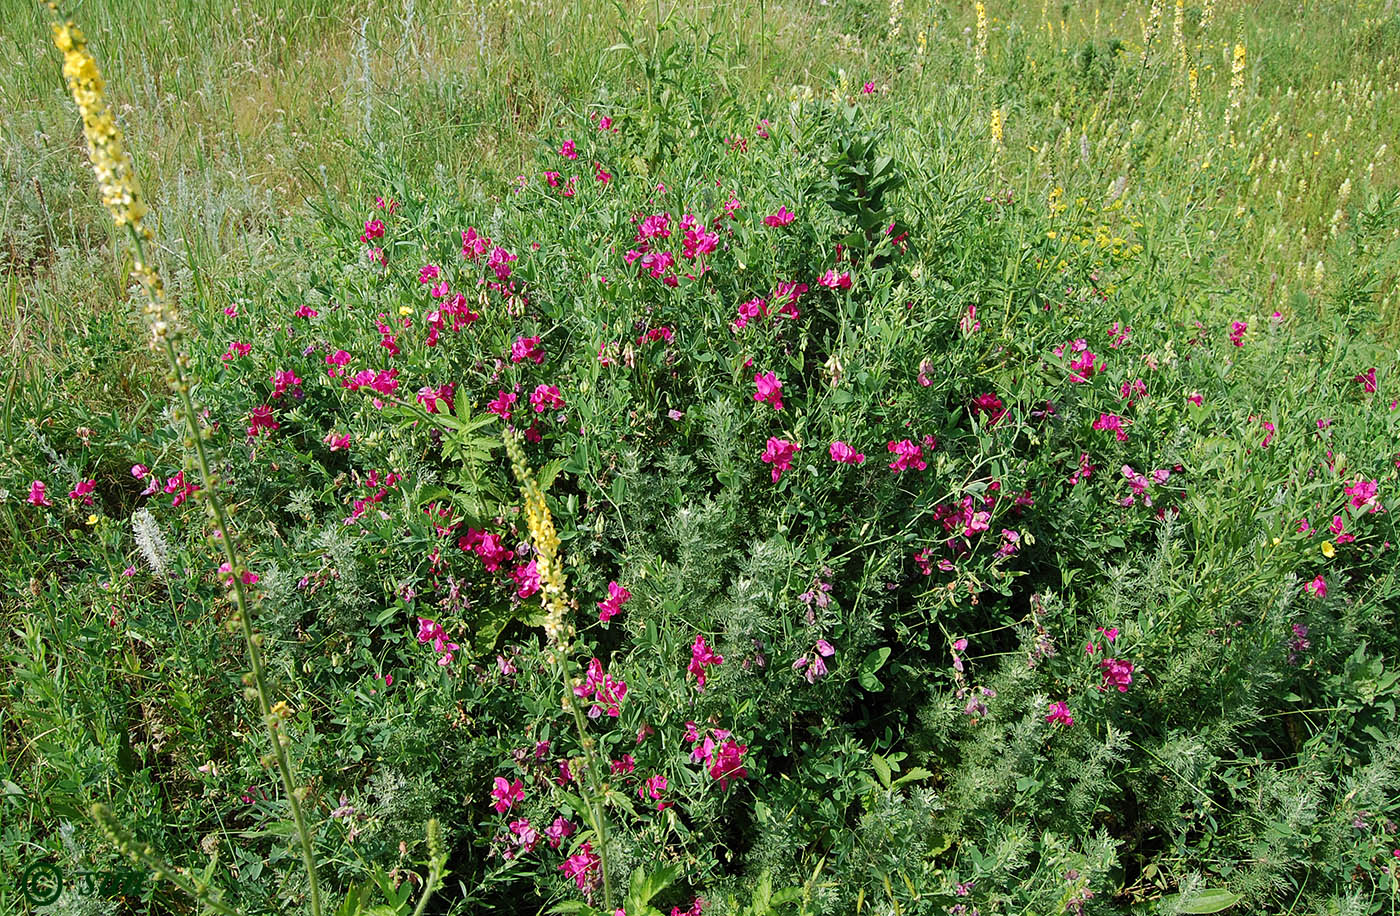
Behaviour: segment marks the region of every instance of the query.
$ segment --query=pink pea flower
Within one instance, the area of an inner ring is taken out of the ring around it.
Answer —
[[[971,410],[974,415],[985,413],[988,418],[988,426],[994,426],[1003,418],[1007,411],[1002,402],[994,393],[984,393],[973,400]]]
[[[671,803],[660,801],[662,794],[667,789],[668,781],[664,775],[657,774],[648,778],[643,785],[638,787],[638,797],[644,800],[648,797],[652,800],[657,802],[656,809],[659,811],[669,807]]]
[[[1193,391],[1192,393],[1187,396],[1187,400],[1197,406],[1201,406],[1203,402],[1203,398],[1201,394]]]
[[[497,813],[504,813],[512,808],[514,804],[523,801],[524,796],[522,783],[519,779],[509,782],[501,776],[494,779],[494,785],[491,793],[494,808]]]
[[[742,764],[742,755],[747,751],[747,746],[738,743],[731,738],[725,738],[710,760],[709,772],[711,777],[719,782],[721,790],[727,790],[729,782],[747,777],[747,771]]]
[[[1235,321],[1231,325],[1229,339],[1232,344],[1237,347],[1243,347],[1243,339],[1248,327],[1247,322]]]
[[[559,152],[562,157],[572,160],[579,158],[577,153],[574,141],[570,139],[564,141]]]
[[[599,881],[600,857],[593,853],[590,842],[584,842],[577,853],[567,858],[558,868],[564,872],[565,876],[574,880],[579,891],[592,891]]]
[[[420,284],[426,285],[439,278],[440,274],[440,269],[436,265],[430,264],[426,264],[420,269],[419,278]]]
[[[607,599],[597,602],[599,609],[599,622],[607,622],[621,612],[623,604],[631,598],[631,593],[613,580],[608,586],[609,594]]]
[[[1124,426],[1125,420],[1116,414],[1101,413],[1100,417],[1094,421],[1093,428],[1097,430],[1107,430],[1112,431],[1118,441],[1127,441],[1128,437]]]
[[[573,834],[576,829],[574,824],[560,815],[543,831],[552,849],[557,849],[564,839]]]
[[[544,384],[540,384],[530,396],[530,403],[536,413],[542,413],[548,410],[558,410],[563,409],[565,405],[557,386]]]
[[[716,653],[706,643],[703,634],[698,634],[692,646],[692,657],[687,669],[688,673],[697,676],[697,688],[703,690],[707,680],[706,669],[711,666],[716,666],[722,664],[724,660],[722,656]]]
[[[779,227],[789,225],[795,218],[795,214],[788,212],[784,205],[775,213],[764,217],[763,223],[770,227]]]
[[[516,402],[517,397],[514,393],[500,390],[496,399],[488,403],[488,411],[496,414],[501,417],[503,421],[509,420],[511,413],[511,407]]]
[[[921,470],[926,469],[927,463],[923,458],[922,447],[913,443],[908,438],[897,443],[892,440],[887,443],[887,450],[896,455],[895,459],[887,466],[897,473],[912,467]]]
[[[1126,692],[1133,679],[1134,666],[1132,662],[1111,658],[1101,660],[1100,665],[1104,680],[1101,690],[1110,685],[1116,686],[1119,692]]]
[[[523,599],[527,598],[540,591],[540,580],[536,561],[532,559],[528,564],[521,565],[512,570],[510,574],[517,587],[517,596]]]
[[[1350,505],[1356,508],[1369,508],[1369,512],[1377,512],[1382,508],[1377,499],[1378,493],[1378,482],[1374,480],[1368,480],[1361,478],[1355,483],[1344,488],[1345,494],[1351,497]]]
[[[771,472],[772,482],[777,483],[785,471],[790,469],[791,461],[795,453],[801,447],[790,441],[775,437],[768,437],[767,446],[762,458],[762,462],[774,465]]]
[[[26,500],[31,504],[37,506],[53,506],[52,501],[47,498],[45,491],[47,486],[43,481],[35,480],[31,483],[29,494]]]
[[[271,432],[281,427],[275,419],[270,405],[260,405],[252,410],[250,416],[250,425],[247,429],[247,433],[250,438],[255,438],[264,430]]]
[[[95,479],[86,479],[79,482],[68,494],[71,499],[81,499],[84,506],[94,506],[94,501],[92,495],[96,485]]]
[[[384,223],[379,218],[367,221],[364,225],[364,231],[359,237],[361,242],[367,243],[384,235],[385,228]]]
[[[516,337],[511,350],[511,361],[517,363],[528,359],[538,364],[542,364],[546,358],[544,352],[540,345],[540,336],[524,337]]]
[[[587,667],[585,680],[583,684],[574,688],[574,694],[579,697],[591,701],[592,705],[588,713],[589,718],[596,718],[606,711],[609,716],[616,718],[620,713],[620,705],[625,697],[627,689],[626,683],[605,673],[600,660],[594,657]]]
[[[1070,726],[1074,725],[1074,718],[1070,715],[1067,703],[1063,701],[1059,701],[1051,704],[1049,708],[1049,714],[1044,717],[1048,723]]]
[[[757,401],[771,404],[775,410],[782,410],[781,392],[782,384],[773,371],[767,373],[755,374],[754,378],[757,389],[753,399]]]
[[[818,280],[818,284],[830,288],[850,289],[852,285],[852,280],[849,272],[844,272],[838,276],[834,269],[830,269]]]
[[[850,446],[842,441],[838,440],[832,442],[829,449],[830,457],[837,462],[858,465],[864,462],[866,456],[862,453],[858,453]]]
[[[224,361],[230,361],[248,355],[251,351],[251,345],[247,343],[237,341],[233,341],[221,358]]]
[[[231,565],[226,561],[217,568],[226,587],[231,587],[233,583],[233,577],[231,574]],[[253,585],[257,583],[260,578],[257,574],[250,571],[245,571],[240,578],[244,585]]]
[[[1305,585],[1305,590],[1314,597],[1320,599],[1326,597],[1327,591],[1327,586],[1324,578],[1319,574],[1315,579]]]
[[[1377,392],[1376,368],[1372,367],[1364,374],[1359,374],[1354,377],[1354,382],[1361,383],[1364,387],[1364,391],[1369,394]]]
[[[475,260],[486,253],[491,248],[491,241],[489,237],[478,235],[474,227],[470,227],[461,232],[462,244],[461,252],[464,258],[468,260]]]
[[[330,451],[347,450],[350,445],[351,438],[349,434],[344,434],[338,435],[333,431],[327,433],[323,440],[329,447]]]

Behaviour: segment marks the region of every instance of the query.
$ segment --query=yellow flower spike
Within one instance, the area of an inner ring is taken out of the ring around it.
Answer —
[[[1332,559],[1335,555],[1335,549],[1333,545],[1330,541],[1323,541],[1320,546],[1320,549],[1325,558]]]

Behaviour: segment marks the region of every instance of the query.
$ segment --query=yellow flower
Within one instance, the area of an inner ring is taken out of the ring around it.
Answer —
[[[1335,557],[1335,549],[1333,545],[1330,541],[1323,541],[1320,546],[1320,550],[1325,557],[1329,559]]]
[[[94,526],[98,523],[99,519],[96,514],[90,514],[86,521],[89,526]]]
[[[399,309],[399,315],[404,316],[411,315],[414,311],[412,307],[408,306],[401,306]]]

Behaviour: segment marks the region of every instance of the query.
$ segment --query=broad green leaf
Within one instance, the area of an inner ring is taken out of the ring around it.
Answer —
[[[1179,912],[1185,914],[1212,914],[1220,912],[1232,906],[1242,898],[1238,895],[1222,888],[1209,888],[1199,892],[1181,906]],[[1181,895],[1177,894],[1163,900],[1181,900]]]

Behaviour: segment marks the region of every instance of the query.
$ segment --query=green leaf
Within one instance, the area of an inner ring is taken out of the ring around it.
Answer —
[[[883,691],[884,687],[875,674],[885,663],[891,653],[891,648],[883,647],[870,652],[859,666],[859,682],[862,687],[873,692]]]
[[[1184,904],[1180,905],[1179,912],[1185,914],[1211,914],[1223,911],[1236,903],[1242,898],[1238,895],[1222,888],[1210,888],[1201,891]],[[1183,899],[1181,894],[1169,896],[1163,901],[1175,901]]]
[[[887,791],[891,786],[891,769],[885,758],[878,754],[871,754],[871,760],[872,764],[881,783]]]
[[[893,782],[894,786],[931,777],[934,774],[930,771],[921,767],[913,767],[906,773],[901,776]]]

